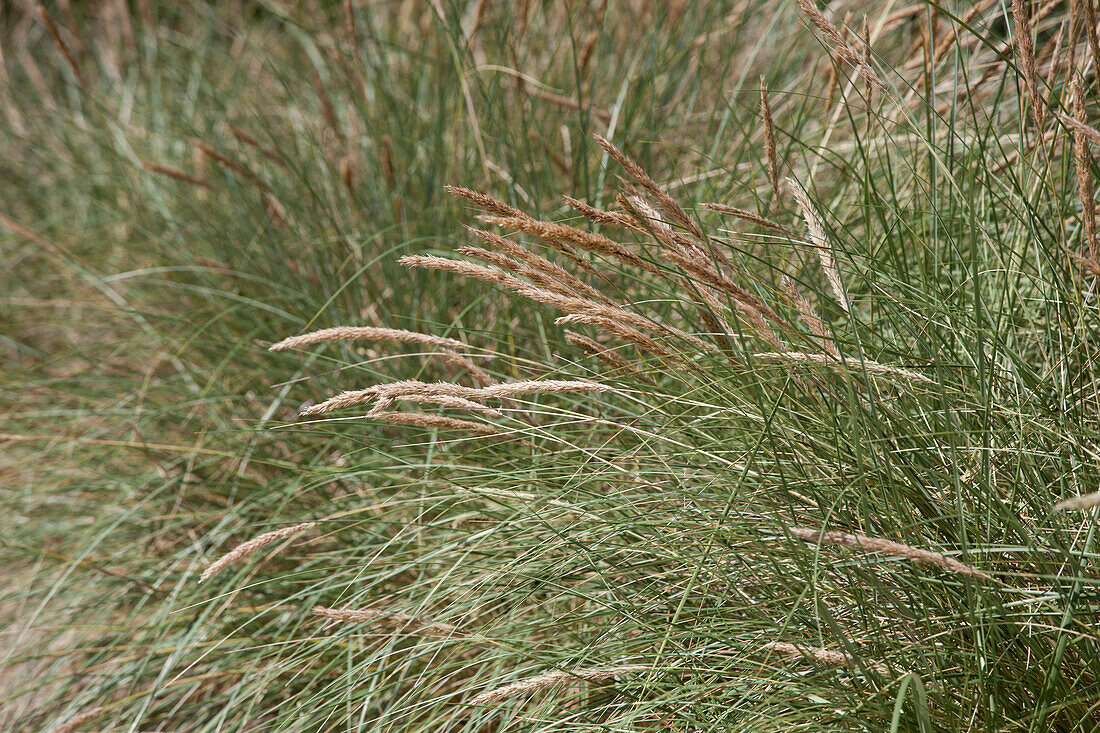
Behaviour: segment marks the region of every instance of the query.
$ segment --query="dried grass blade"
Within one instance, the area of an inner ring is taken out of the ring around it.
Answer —
[[[794,236],[793,232],[784,226],[771,220],[747,210],[718,203],[704,203],[700,205],[703,208],[730,215],[746,220],[790,237]]]
[[[840,360],[840,354],[831,335],[826,330],[808,299],[799,292],[790,278],[784,275],[782,282],[789,299],[793,302],[800,315],[801,319],[814,335],[823,350],[835,359]]]
[[[566,285],[575,291],[587,297],[599,300],[606,300],[606,296],[564,269],[543,257],[510,240],[493,233],[467,226],[466,230],[476,237],[500,249],[531,267]]]
[[[1028,17],[1026,0],[1013,0],[1014,39],[1016,48],[1016,58],[1020,65],[1028,100],[1034,123],[1037,129],[1042,129],[1042,112],[1041,99],[1038,87],[1038,78],[1035,59],[1034,41],[1032,37],[1032,27]]]
[[[933,380],[917,372],[869,360],[858,361],[858,365],[869,373],[897,377],[907,380],[933,384]],[[823,364],[840,366],[832,355],[819,353],[789,352],[766,352],[753,355],[753,358],[765,360],[772,359],[811,362]]]
[[[38,12],[49,33],[81,87],[86,87],[85,80],[68,45],[64,40],[58,27],[43,5],[38,5]]]
[[[505,217],[527,217],[523,212],[503,202],[488,194],[463,187],[449,185],[444,188],[450,194],[463,199],[483,210],[495,215]]]

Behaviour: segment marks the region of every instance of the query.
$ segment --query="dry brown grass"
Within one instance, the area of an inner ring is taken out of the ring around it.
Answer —
[[[389,341],[420,344],[463,350],[469,350],[470,346],[460,340],[398,329],[374,327],[332,327],[287,338],[270,346],[269,351],[282,351],[320,343],[336,341]]]
[[[834,52],[842,59],[857,70],[867,83],[879,89],[886,89],[886,85],[871,66],[866,62],[863,54],[853,48],[836,26],[823,15],[812,0],[797,0],[798,6],[814,25],[819,29],[829,42]]]
[[[78,714],[64,723],[50,729],[47,733],[74,733],[87,724],[92,722],[100,718],[106,710],[106,706],[97,706]]]
[[[539,393],[554,394],[570,394],[605,391],[611,388],[607,385],[577,380],[536,380],[495,384],[483,387],[469,387],[445,382],[427,383],[413,380],[378,385],[360,390],[345,391],[323,402],[302,409],[301,415],[315,415],[346,407],[375,402],[375,409],[380,409],[399,399],[417,399],[430,400],[442,397],[476,401],[490,399],[499,400]]]
[[[82,87],[86,86],[84,76],[80,69],[68,44],[64,39],[58,27],[51,16],[43,6],[39,4],[38,9],[39,15],[47,30],[78,82]]]
[[[1035,51],[1031,24],[1026,0],[1013,0],[1014,39],[1016,50],[1016,59],[1021,71],[1031,115],[1037,129],[1041,129],[1043,112],[1042,101],[1038,87],[1038,76],[1036,66]]]
[[[607,682],[619,676],[639,674],[652,670],[651,665],[633,664],[609,667],[586,668],[568,671],[557,670],[515,682],[483,692],[470,699],[469,704],[474,706],[498,704],[506,700],[532,692],[556,687],[566,683],[583,681],[598,682]]]
[[[765,649],[773,650],[792,658],[801,659],[808,659],[830,665],[851,667],[855,668],[863,666],[873,670],[884,677],[891,677],[895,676],[891,669],[881,662],[870,660],[861,660],[844,653],[817,647],[781,642],[770,642],[764,645]]]
[[[187,173],[177,168],[157,163],[142,161],[142,168],[150,172],[161,174],[177,180],[207,189],[213,188],[206,180]]]
[[[1054,509],[1058,511],[1075,510],[1088,510],[1100,506],[1100,492],[1095,492],[1067,499],[1060,502],[1055,505]]]
[[[260,535],[239,545],[213,562],[202,572],[199,582],[203,582],[227,567],[246,558],[264,548],[273,544],[293,537],[318,525],[316,522],[305,522],[274,530]]]
[[[1092,160],[1088,146],[1090,136],[1088,132],[1091,128],[1085,124],[1084,89],[1080,74],[1075,74],[1072,81],[1073,89],[1073,150],[1078,186],[1078,192],[1082,208],[1082,229],[1089,258],[1092,263],[1100,263],[1100,247],[1096,239],[1096,219],[1093,181],[1091,167]]]
[[[932,564],[960,574],[968,575],[991,581],[992,577],[981,571],[941,554],[884,539],[869,537],[865,535],[833,531],[823,531],[799,527],[790,527],[786,530],[793,536],[811,543],[824,543],[847,547],[863,551],[880,553],[909,560],[913,562]]]
[[[839,304],[847,313],[850,309],[848,296],[845,288],[822,222],[820,216],[805,190],[798,182],[788,178],[787,183],[802,213],[810,235],[811,242],[815,247],[817,255],[830,286]]]
[[[764,129],[764,138],[768,178],[772,191],[772,197],[771,209],[773,213],[779,209],[781,193],[779,182],[779,165],[774,120],[773,120],[767,85],[764,76],[760,76],[761,117]]]

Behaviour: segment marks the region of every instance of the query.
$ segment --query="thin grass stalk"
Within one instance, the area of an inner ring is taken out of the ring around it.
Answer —
[[[444,189],[452,195],[467,201],[480,209],[500,217],[526,217],[523,212],[485,193],[459,186],[447,185]]]
[[[271,187],[242,165],[203,141],[193,137],[191,141],[194,146],[198,148],[207,156],[223,167],[233,171],[258,187],[265,193],[271,193]]]
[[[485,387],[468,387],[444,382],[428,383],[415,380],[406,380],[399,382],[373,386],[365,389],[344,391],[321,403],[303,408],[300,415],[316,415],[342,408],[368,403],[376,400],[383,403],[408,396],[440,396],[455,397],[476,401],[491,399],[511,398],[539,393],[558,394],[571,394],[607,391],[610,387],[598,383],[575,380],[537,380],[495,384]]]
[[[587,251],[612,257],[626,264],[657,275],[662,274],[658,267],[640,257],[623,245],[604,236],[564,225],[545,222],[523,215],[519,217],[480,216],[479,220],[485,223],[515,230],[534,236],[548,243],[573,245]]]
[[[1055,91],[1054,89],[1056,73],[1062,68],[1061,57],[1063,42],[1067,28],[1067,21],[1063,21],[1059,27],[1055,37],[1054,46],[1050,53],[1047,73],[1044,83],[1045,89],[1043,93],[1042,106],[1044,110],[1052,106]]]
[[[444,362],[467,372],[471,379],[476,383],[478,387],[486,387],[494,383],[490,375],[466,357],[454,351],[447,349],[443,349],[438,353]]]
[[[853,362],[868,373],[894,377],[909,381],[933,384],[933,380],[917,372],[865,359],[858,362]],[[783,351],[785,352],[766,352],[753,355],[755,359],[766,360],[785,360],[817,363],[830,366],[837,369],[841,368],[841,364],[836,361],[837,357],[831,354],[795,352]]]
[[[715,203],[702,203],[701,207],[724,214],[728,214],[756,224],[760,226],[777,232],[785,235],[789,237],[794,237],[793,232],[783,225],[747,210],[723,204]]]
[[[575,98],[557,94],[535,87],[524,85],[522,90],[527,94],[537,98],[569,109],[587,112],[605,125],[610,123],[612,116],[609,111],[585,103]]]
[[[285,170],[289,168],[288,163],[278,154],[264,146],[254,137],[242,128],[229,124],[227,126],[231,133],[241,142],[252,147],[267,159]]]
[[[1100,145],[1100,131],[1090,126],[1083,121],[1072,116],[1057,112],[1054,114],[1065,124],[1069,127],[1072,134],[1080,134],[1084,136],[1089,143]]]
[[[866,15],[863,16],[859,36],[862,42],[862,50],[861,48],[862,61],[865,67],[871,68],[871,37],[869,23]],[[873,104],[874,98],[875,85],[865,76],[865,103],[868,111],[867,116],[868,135],[870,135],[874,121],[870,111]]]
[[[78,83],[83,89],[87,86],[84,78],[68,45],[63,38],[58,27],[43,5],[39,5],[37,9],[40,17],[46,27],[49,34],[73,73]]]
[[[577,291],[549,274],[501,253],[490,251],[476,246],[460,246],[453,251],[457,254],[481,260],[521,277],[525,278],[535,285],[548,291],[568,297],[574,297],[580,295]]]
[[[815,337],[822,350],[838,360],[841,358],[834,339],[825,328],[808,299],[800,293],[792,280],[784,274],[782,284],[789,298],[799,313],[801,319]]]
[[[504,416],[499,410],[466,398],[437,394],[416,394],[414,395],[406,395],[395,398],[395,401],[405,401],[418,404],[433,405],[450,408],[467,410],[473,412],[481,413],[489,417],[500,418]]]
[[[422,413],[402,412],[384,412],[370,412],[369,417],[386,423],[404,426],[435,429],[465,431],[481,437],[493,438],[501,440],[509,440],[512,436],[505,432],[476,422],[445,416]]]
[[[571,331],[566,331],[564,335],[567,341],[572,345],[590,354],[615,371],[652,382],[651,378],[646,375],[640,365],[624,357],[615,350],[604,347],[590,337]]]
[[[606,300],[606,296],[564,269],[547,259],[510,240],[493,233],[471,227],[466,226],[465,229],[474,236],[502,250],[507,254],[520,260],[529,266],[564,284],[581,295],[596,300]]]
[[[1091,57],[1092,67],[1094,76],[1100,74],[1100,30],[1098,30],[1098,22],[1097,9],[1094,0],[1083,0],[1085,26],[1089,49]]]
[[[571,314],[556,319],[554,323],[561,325],[577,323],[591,325],[632,344],[642,351],[661,358],[679,360],[683,358],[645,334],[610,317],[587,314]]]
[[[750,329],[771,346],[779,351],[784,349],[780,338],[769,321],[768,314],[772,313],[770,309],[763,310],[753,305],[747,304],[733,297],[732,302],[733,306],[748,322]],[[688,282],[683,286],[687,290],[699,296],[711,313],[729,313],[729,308],[712,293],[708,287],[692,287],[692,283]],[[724,329],[717,323],[718,331],[724,333]],[[740,363],[732,354],[727,353],[735,362]]]
[[[107,706],[100,705],[81,712],[64,723],[49,729],[48,733],[74,733],[87,724],[103,716],[107,709]]]
[[[584,202],[569,196],[562,197],[568,205],[590,221],[598,225],[607,226],[648,234],[648,229],[638,224],[633,217],[619,212],[608,211],[595,208]]]
[[[405,266],[444,270],[500,284],[523,296],[558,309],[568,314],[582,315],[586,314],[623,321],[630,326],[687,341],[704,350],[714,348],[700,339],[672,326],[660,323],[612,304],[594,302],[583,298],[570,296],[533,286],[496,267],[487,267],[441,257],[417,255],[406,255],[398,260]]]
[[[641,193],[634,189],[627,199],[630,204],[628,211],[637,218],[640,223],[647,227],[650,233],[668,249],[687,258],[697,260],[696,267],[706,267],[721,275],[721,267],[732,270],[733,264],[707,240],[700,239],[694,240],[676,229],[664,220],[662,216]]]

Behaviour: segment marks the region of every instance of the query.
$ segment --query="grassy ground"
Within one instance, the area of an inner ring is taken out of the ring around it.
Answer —
[[[329,3],[248,0],[235,3],[16,3],[0,10],[0,253],[0,441],[0,727],[6,730],[337,731],[650,730],[1071,731],[1100,729],[1095,517],[1057,502],[1097,490],[1095,164],[1097,21],[1080,5],[832,3],[789,2]],[[404,329],[463,342],[347,340],[268,352],[280,338],[336,326]],[[297,413],[340,392],[393,383],[346,407],[303,417]],[[279,529],[269,542],[199,583],[204,570],[235,546]],[[490,193],[486,212],[443,189],[449,183]],[[563,193],[612,214],[583,214]]]

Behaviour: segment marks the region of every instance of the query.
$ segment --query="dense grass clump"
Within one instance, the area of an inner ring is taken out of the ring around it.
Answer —
[[[1098,20],[1091,4],[993,4],[645,3],[272,2],[13,6],[0,14],[5,96],[0,99],[0,229],[4,374],[0,560],[10,571],[0,595],[0,728],[16,730],[358,731],[648,730],[1072,731],[1100,729],[1100,668],[1094,507],[1099,505],[1095,181]]]

